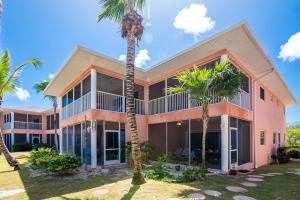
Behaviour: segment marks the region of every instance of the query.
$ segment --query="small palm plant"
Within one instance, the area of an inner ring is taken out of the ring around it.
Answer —
[[[57,98],[58,97],[54,96],[45,95],[44,97],[52,102],[54,118],[54,124],[55,146],[55,147],[58,152],[58,142],[57,125],[57,121],[56,116],[58,104],[57,102]],[[50,82],[50,80],[41,80],[43,81],[34,84],[34,89],[35,89],[37,93],[42,93],[46,88]]]
[[[201,172],[201,176],[204,177],[207,169],[206,166],[205,156],[206,142],[206,137],[209,119],[209,104],[213,101],[215,97],[231,98],[235,96],[240,90],[241,85],[242,81],[242,73],[238,69],[231,65],[229,61],[228,60],[221,62],[216,62],[214,69],[209,69],[204,67],[202,68],[195,66],[193,70],[187,70],[183,72],[178,74],[176,77],[179,83],[177,86],[168,88],[168,93],[189,92],[191,95],[191,101],[196,104],[202,106],[202,121],[203,125],[202,146],[202,157]]]
[[[144,8],[145,0],[100,0],[100,4],[103,6],[103,10],[98,16],[98,22],[104,19],[108,19],[118,23],[121,27],[121,37],[127,39],[127,50],[126,73],[126,99],[127,117],[129,128],[131,134],[132,156],[134,164],[134,174],[132,179],[132,183],[138,185],[145,183],[144,176],[143,178],[142,170],[141,151],[138,136],[135,113],[134,102],[134,79],[135,65],[134,67],[135,55],[136,41],[140,40],[142,36],[144,28],[142,24],[143,17],[136,11],[140,11]]]
[[[7,49],[2,55],[0,59],[0,106],[2,105],[3,99],[5,95],[9,93],[14,92],[17,90],[19,82],[20,74],[24,68],[28,65],[33,65],[35,69],[36,68],[37,68],[41,65],[41,61],[38,59],[32,59],[22,64],[17,66],[13,69],[12,68],[10,63],[10,59],[9,54]],[[0,150],[4,155],[7,161],[10,166],[14,167],[15,171],[19,169],[19,162],[13,157],[11,155],[4,142],[2,135],[2,131],[1,129],[0,138]]]

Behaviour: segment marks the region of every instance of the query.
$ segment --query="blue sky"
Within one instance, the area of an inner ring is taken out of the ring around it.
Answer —
[[[294,0],[264,0],[250,0],[246,1],[234,0],[205,0],[201,1],[183,0],[178,1],[170,0],[149,0],[149,15],[146,8],[144,15],[146,31],[136,53],[140,53],[138,64],[142,67],[151,66],[225,29],[243,20],[247,20],[258,40],[280,72],[298,101],[300,100],[300,83],[299,79],[300,71],[300,22],[300,0]],[[34,57],[40,58],[44,64],[42,68],[38,70],[27,68],[22,72],[22,82],[20,86],[19,98],[14,94],[6,96],[4,106],[12,106],[31,105],[43,107],[50,107],[51,103],[44,99],[32,89],[33,83],[48,78],[50,74],[55,74],[76,45],[81,45],[118,59],[126,50],[125,40],[121,39],[118,25],[108,21],[96,23],[96,16],[101,10],[97,0],[22,0],[14,1],[4,0],[4,10],[2,22],[1,49],[9,48],[13,64],[17,64]],[[300,106],[287,108],[287,122],[300,122]],[[285,44],[282,58],[278,58],[281,48]],[[187,20],[196,18],[200,21]],[[189,9],[185,13],[184,8]],[[175,24],[175,17],[178,16]]]

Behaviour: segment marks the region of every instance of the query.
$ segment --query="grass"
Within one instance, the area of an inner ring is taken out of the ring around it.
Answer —
[[[245,181],[245,176],[234,177],[220,176],[210,176],[205,181],[186,184],[175,184],[149,180],[148,179],[146,184],[139,186],[132,186],[130,183],[131,179],[127,176],[118,177],[111,175],[98,175],[85,180],[81,179],[66,179],[58,177],[52,179],[40,177],[30,177],[29,169],[24,166],[26,162],[26,157],[21,153],[15,153],[14,156],[18,157],[22,167],[20,171],[14,171],[7,165],[3,156],[0,156],[0,191],[19,188],[25,188],[26,192],[5,199],[73,199],[93,199],[91,193],[98,189],[106,189],[110,192],[99,199],[120,199],[124,200],[137,199],[141,199],[145,200],[150,199],[166,199],[172,197],[178,197],[186,200],[186,196],[192,192],[197,192],[206,189],[213,189],[222,192],[223,194],[221,199],[232,199],[234,194],[225,190],[225,186],[231,185],[239,186],[240,182]],[[286,173],[273,177],[264,177],[265,181],[257,184],[260,186],[253,188],[249,188],[249,190],[245,195],[253,197],[260,200],[278,199],[283,199],[294,200],[299,199],[300,195],[299,185],[300,181],[300,176]],[[260,168],[253,173],[255,174],[274,172],[283,172],[300,170],[300,162],[281,165],[271,165]],[[207,199],[217,199],[208,197]]]

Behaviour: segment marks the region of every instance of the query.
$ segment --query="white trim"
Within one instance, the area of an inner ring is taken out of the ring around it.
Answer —
[[[120,122],[119,125],[119,130],[104,130],[104,165],[109,165],[120,164],[121,158],[120,160],[121,156],[120,139]],[[106,149],[106,135],[108,132],[111,133],[118,133],[118,148],[108,149]],[[111,150],[118,150],[118,158],[120,159],[116,160],[112,160],[108,161],[106,159],[106,151],[110,151]]]
[[[229,152],[229,158],[230,158],[229,160],[230,168],[234,167],[238,167],[238,129],[234,127],[230,127],[229,130],[229,147],[230,145]],[[234,149],[232,149],[231,140],[231,131],[234,130],[236,131],[236,148]],[[232,163],[231,153],[233,152],[236,152],[236,162],[234,163]]]

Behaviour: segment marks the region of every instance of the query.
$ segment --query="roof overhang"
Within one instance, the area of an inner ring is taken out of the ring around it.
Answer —
[[[254,35],[251,31],[247,23],[243,21],[235,26],[231,27],[220,33],[215,35],[200,43],[186,50],[181,52],[162,62],[149,68],[145,69],[136,68],[136,79],[142,80],[150,82],[158,76],[161,76],[164,72],[178,69],[183,66],[209,56],[219,51],[226,50],[237,59],[249,73],[263,84],[286,105],[296,105],[297,101],[296,100],[272,63],[262,48],[257,41]],[[97,66],[118,73],[125,74],[125,64],[117,60],[95,52],[82,47],[77,47],[73,53],[53,79],[44,92],[48,95],[59,96],[64,89],[64,87],[70,84],[77,76],[85,71],[91,66]]]

